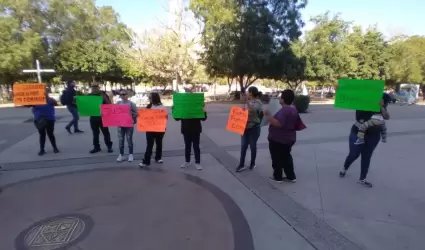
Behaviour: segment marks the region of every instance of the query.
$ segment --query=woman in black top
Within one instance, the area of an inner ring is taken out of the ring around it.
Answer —
[[[183,134],[185,146],[185,163],[181,165],[181,169],[190,166],[191,150],[192,144],[194,149],[195,161],[195,165],[198,170],[202,170],[202,166],[200,164],[200,135],[202,132],[202,128],[201,121],[205,121],[207,118],[207,113],[204,108],[205,117],[203,118],[184,119],[174,118],[177,121],[181,121],[181,133]]]
[[[359,181],[359,183],[367,187],[372,187],[372,184],[366,180],[369,168],[372,155],[374,151],[380,140],[381,133],[379,127],[372,127],[368,129],[366,133],[364,138],[366,143],[357,145],[355,143],[357,139],[358,127],[357,128],[358,123],[362,123],[370,119],[377,112],[366,111],[362,111],[356,110],[356,123],[352,126],[349,138],[349,153],[345,161],[343,170],[341,170],[339,174],[341,178],[345,177],[346,172],[354,161],[361,155],[361,171]],[[386,109],[389,101],[388,100],[387,94],[384,94],[383,98],[380,102],[381,109],[380,112],[385,120],[387,120],[390,118],[389,114]]]

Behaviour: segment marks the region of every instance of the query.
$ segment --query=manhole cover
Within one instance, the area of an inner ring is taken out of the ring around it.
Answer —
[[[71,246],[76,244],[85,238],[91,230],[93,226],[93,222],[91,218],[85,215],[77,214],[70,215],[63,215],[50,218],[44,220],[36,223],[20,233],[15,242],[16,248],[18,250],[49,250],[66,249]]]

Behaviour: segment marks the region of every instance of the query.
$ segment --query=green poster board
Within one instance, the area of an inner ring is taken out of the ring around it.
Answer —
[[[204,118],[205,116],[203,109],[204,105],[204,93],[173,93],[173,111],[172,113],[174,118],[181,118],[185,119],[196,118]]]
[[[336,91],[335,101],[334,106],[335,108],[355,110],[380,112],[379,102],[382,98],[383,94],[385,81],[381,80],[371,80],[349,79],[340,79],[338,82],[338,87]]]
[[[76,103],[78,111],[80,116],[101,116],[101,114],[100,107],[103,102],[103,100],[102,96],[76,96]]]

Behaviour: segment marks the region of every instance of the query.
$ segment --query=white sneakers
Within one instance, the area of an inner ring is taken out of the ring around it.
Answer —
[[[191,163],[190,162],[186,162],[184,163],[179,167],[181,168],[185,168],[191,165]]]
[[[180,167],[181,168],[186,168],[190,166],[191,164],[191,162],[187,162],[183,163]],[[196,169],[198,170],[202,170],[204,168],[199,164],[195,164]]]
[[[128,157],[128,162],[132,162],[134,159],[133,155],[131,154],[129,154]],[[120,154],[116,160],[118,162],[122,162],[123,160],[123,156]]]

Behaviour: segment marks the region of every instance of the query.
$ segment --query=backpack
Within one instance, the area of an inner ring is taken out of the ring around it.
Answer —
[[[62,95],[60,97],[60,101],[62,105],[66,105],[68,104],[67,101],[68,103],[67,97],[67,93],[66,89],[62,91]]]

